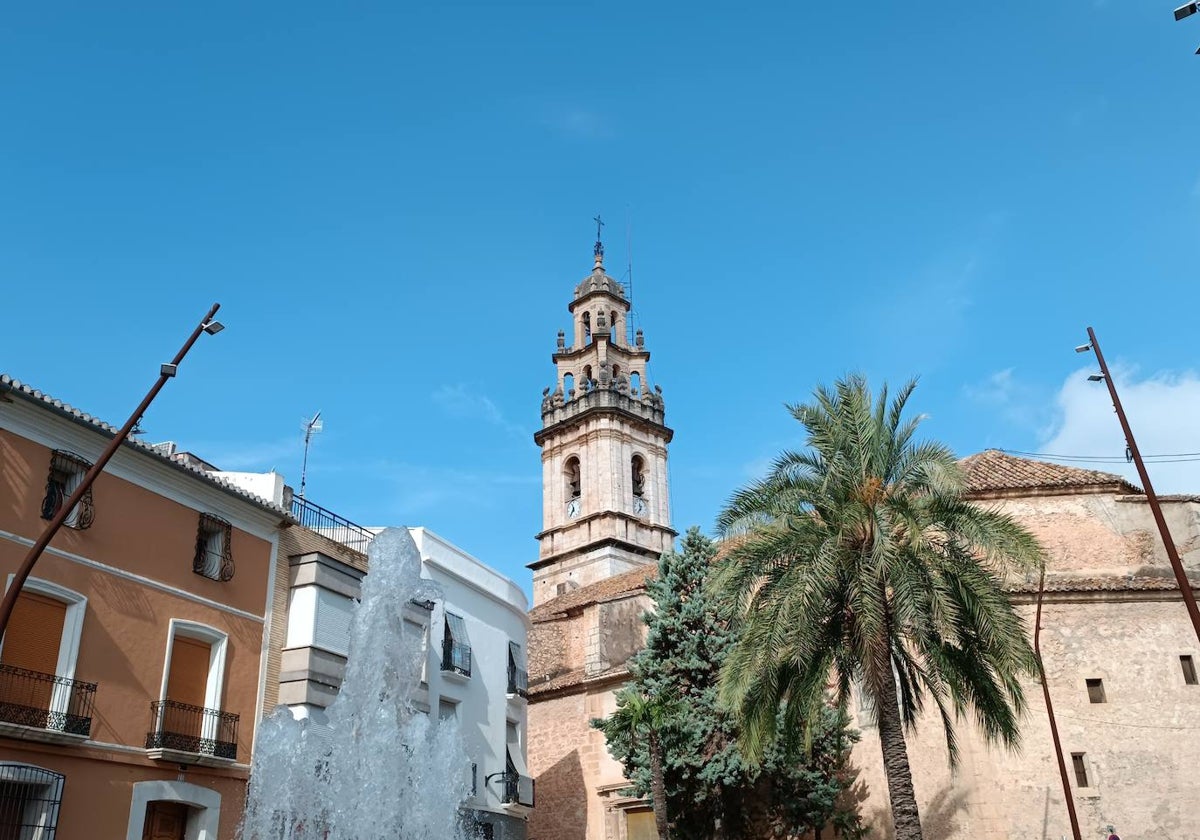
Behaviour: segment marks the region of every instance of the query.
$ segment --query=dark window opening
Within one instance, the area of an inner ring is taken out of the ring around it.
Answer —
[[[470,677],[472,669],[472,653],[467,634],[465,622],[461,616],[446,612],[445,616],[442,665],[441,670],[445,672],[451,672]]]
[[[87,473],[93,465],[80,456],[66,450],[55,450],[52,455],[45,496],[42,503],[41,518],[51,521],[59,512],[67,500],[78,489]],[[93,523],[94,510],[90,486],[64,520],[65,526],[80,530],[87,529]]]
[[[0,762],[0,837],[24,838],[33,837],[55,840],[65,776],[35,766],[10,762]]]
[[[1089,787],[1089,783],[1084,753],[1072,753],[1071,756],[1073,768],[1075,775],[1077,786],[1081,788]]]
[[[1106,702],[1106,698],[1102,680],[1097,678],[1095,679],[1086,679],[1086,684],[1089,700],[1093,704],[1100,704]]]
[[[232,527],[230,523],[218,517],[205,513],[200,514],[193,565],[194,572],[210,579],[220,581],[230,581],[234,575],[234,566],[231,549],[232,537]]]
[[[1197,673],[1192,655],[1180,655],[1180,662],[1186,685],[1198,685]]]
[[[566,463],[565,468],[567,499],[576,499],[581,497],[581,469],[578,457],[571,457]]]
[[[634,455],[631,462],[631,468],[632,492],[635,497],[643,497],[645,490],[645,467],[643,458],[638,455]]]

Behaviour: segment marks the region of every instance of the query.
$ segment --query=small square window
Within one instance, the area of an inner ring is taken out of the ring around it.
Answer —
[[[232,527],[230,523],[218,517],[205,513],[200,514],[193,565],[193,572],[214,580],[223,581],[231,580],[234,574],[234,566],[231,552],[232,534]]]
[[[1084,788],[1089,787],[1089,782],[1086,762],[1085,759],[1085,753],[1071,753],[1072,764],[1076,779],[1077,787]]]
[[[1198,685],[1197,672],[1192,655],[1182,655],[1179,657],[1186,685]]]
[[[1092,704],[1097,704],[1106,703],[1106,698],[1102,679],[1094,678],[1096,679],[1087,679],[1086,683],[1089,699]]]

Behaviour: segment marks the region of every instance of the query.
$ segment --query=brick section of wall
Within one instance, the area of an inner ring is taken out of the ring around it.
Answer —
[[[536,783],[537,806],[530,814],[528,840],[586,840],[588,798],[585,785],[582,749],[589,741],[589,729],[583,692],[530,703],[528,710],[528,744],[529,770]]]
[[[269,631],[266,683],[264,694],[263,715],[269,715],[278,703],[282,651],[286,640],[287,628],[287,613],[290,584],[290,572],[289,557],[314,552],[319,552],[365,571],[367,567],[366,556],[309,529],[297,525],[281,530],[277,554],[274,589],[272,595],[272,619]]]

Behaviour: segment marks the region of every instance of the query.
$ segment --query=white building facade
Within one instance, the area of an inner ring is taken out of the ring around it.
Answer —
[[[425,644],[423,680],[412,701],[420,711],[453,722],[459,727],[470,761],[471,796],[463,803],[463,813],[475,823],[478,837],[496,840],[523,840],[534,799],[533,784],[526,768],[526,651],[528,602],[519,586],[435,533],[420,527],[408,529],[422,557],[421,576],[438,584],[443,595],[439,601],[403,605],[405,627]],[[348,652],[350,616],[365,574],[361,568],[317,551],[292,557],[287,634],[282,653],[279,700],[317,729],[325,725],[325,711],[340,687]]]

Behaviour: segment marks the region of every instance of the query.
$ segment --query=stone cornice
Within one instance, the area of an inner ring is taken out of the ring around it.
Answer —
[[[662,408],[653,407],[631,397],[610,389],[597,389],[543,413],[544,427],[534,433],[534,442],[541,447],[547,439],[559,431],[579,425],[583,420],[593,416],[607,414],[618,416],[637,426],[663,437],[667,444],[673,439],[673,430],[665,425],[665,413]]]
[[[614,546],[656,561],[662,552],[616,537],[609,536],[590,541],[582,545],[530,563],[526,567],[535,571],[571,557],[584,555],[590,551],[607,546]],[[668,526],[647,523],[632,516],[615,511],[603,511],[588,518],[600,518],[606,516],[615,516],[636,522],[640,525],[669,535],[673,539],[678,536],[678,532]],[[540,540],[548,534],[568,530],[577,523],[565,526],[560,526],[543,531],[535,537]]]

